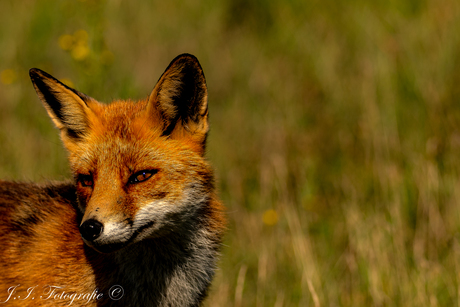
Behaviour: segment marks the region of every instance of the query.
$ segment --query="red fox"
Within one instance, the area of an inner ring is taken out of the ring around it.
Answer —
[[[73,178],[72,182],[41,184],[0,181],[0,306],[199,306],[205,297],[214,273],[225,226],[223,206],[216,196],[212,169],[204,157],[208,123],[207,90],[205,78],[198,60],[192,55],[184,54],[175,58],[167,68],[147,99],[138,101],[115,101],[110,104],[103,104],[65,85],[39,69],[30,69],[30,77],[39,97],[60,133],[64,146],[67,150]]]

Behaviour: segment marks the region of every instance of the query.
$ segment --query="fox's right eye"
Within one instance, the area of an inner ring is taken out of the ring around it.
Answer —
[[[80,174],[78,178],[78,180],[82,186],[87,187],[92,187],[93,185],[93,179],[91,175],[84,175]]]

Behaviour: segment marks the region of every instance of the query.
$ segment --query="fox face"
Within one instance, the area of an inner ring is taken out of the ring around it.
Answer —
[[[205,204],[213,197],[213,181],[212,170],[204,158],[206,136],[208,131],[207,89],[204,74],[196,57],[186,54],[174,59],[164,73],[148,98],[137,102],[127,101],[116,101],[107,105],[68,87],[41,70],[31,68],[30,75],[37,93],[54,123],[61,132],[61,138],[69,154],[70,167],[74,176],[81,216],[80,233],[85,243],[101,253],[108,253],[145,239],[164,236],[171,232],[193,232],[193,221],[199,219]]]

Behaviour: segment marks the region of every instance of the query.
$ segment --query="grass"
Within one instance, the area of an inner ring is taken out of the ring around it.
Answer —
[[[178,53],[189,52],[199,57],[208,81],[212,131],[209,138],[208,155],[216,170],[220,194],[227,207],[229,226],[219,270],[206,305],[215,306],[458,306],[460,299],[460,86],[460,4],[456,0],[392,1],[280,1],[167,1],[157,2],[88,0],[84,1],[4,0],[0,4],[0,178],[41,181],[69,177],[66,158],[57,134],[34,92],[27,75],[29,67],[41,68],[102,102],[117,98],[139,98],[147,96],[165,67]]]

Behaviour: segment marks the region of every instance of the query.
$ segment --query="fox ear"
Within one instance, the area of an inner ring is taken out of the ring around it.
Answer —
[[[208,126],[207,88],[204,74],[197,58],[189,54],[182,54],[175,58],[170,64],[160,78],[150,96],[148,106],[149,112],[152,112],[159,116],[163,125],[163,135],[171,136],[173,138],[184,136],[190,137],[204,147]]]
[[[87,133],[89,126],[89,114],[91,111],[87,104],[87,102],[93,99],[65,85],[50,75],[40,69],[32,68],[29,72],[30,77],[38,95],[54,123],[61,131],[63,137],[65,136],[74,141],[81,139]]]

